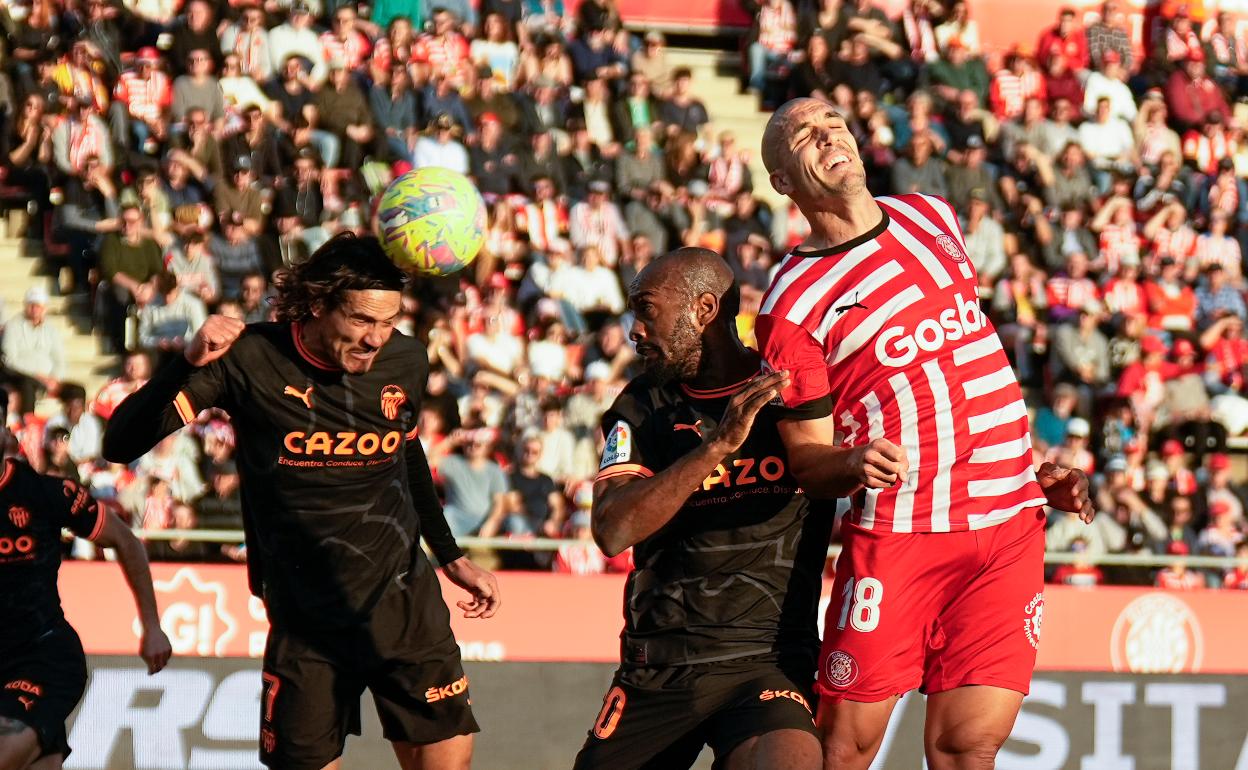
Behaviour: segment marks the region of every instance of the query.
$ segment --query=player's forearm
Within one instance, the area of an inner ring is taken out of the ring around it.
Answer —
[[[409,492],[420,522],[421,535],[439,563],[443,566],[462,557],[463,553],[456,543],[445,518],[442,506],[435,490],[429,465],[422,446],[418,440],[409,441],[405,449]]]
[[[178,356],[158,371],[148,383],[125,399],[113,413],[103,439],[103,456],[111,462],[130,463],[147,452],[166,436],[182,424],[173,403],[176,396],[189,380],[194,369],[182,356]]]
[[[591,522],[594,540],[607,556],[612,557],[654,534],[667,525],[683,506],[692,492],[714,471],[727,452],[712,442],[705,442],[695,450],[685,455],[665,470],[649,478],[640,478],[609,487],[603,492],[595,494]]]
[[[859,474],[849,462],[852,449],[814,444],[804,444],[787,448],[790,470],[808,497],[815,499],[833,499],[851,496],[863,486]]]
[[[159,628],[159,616],[148,558],[141,542],[132,535],[117,543],[115,550],[136,605],[142,627],[146,630]]]

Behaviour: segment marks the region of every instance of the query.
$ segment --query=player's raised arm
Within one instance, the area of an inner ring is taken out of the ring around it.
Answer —
[[[104,519],[102,530],[94,542],[101,546],[114,549],[136,604],[142,629],[139,655],[147,663],[149,674],[154,674],[164,668],[172,653],[170,642],[161,627],[149,564],[144,547],[129,528],[114,514],[101,509],[100,514]]]
[[[213,406],[220,389],[219,374],[209,366],[225,355],[244,330],[244,324],[236,319],[213,315],[205,321],[182,356],[174,359],[161,368],[148,383],[125,399],[113,413],[103,439],[103,454],[109,461],[130,463],[148,451],[163,438],[192,420],[200,410]]]
[[[613,471],[618,465],[605,464],[595,483],[591,524],[594,540],[607,556],[614,556],[657,532],[675,516],[690,495],[727,455],[741,447],[748,436],[757,413],[788,384],[785,372],[772,372],[754,378],[731,398],[722,420],[698,448],[682,457],[665,470],[651,475],[637,471]]]
[[[834,418],[831,414],[831,397],[823,351],[805,328],[782,316],[766,314],[759,316],[756,328],[761,353],[771,369],[789,369],[791,384],[780,393],[787,418],[777,424],[788,458],[790,469],[810,498],[831,499],[851,495],[864,488],[883,488],[895,483],[909,472],[905,449],[882,438],[855,447],[841,447],[836,439]]]

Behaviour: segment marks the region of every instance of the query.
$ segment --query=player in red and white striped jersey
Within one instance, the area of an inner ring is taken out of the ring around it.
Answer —
[[[791,385],[781,395],[789,418],[780,424],[791,466],[810,496],[852,495],[852,509],[842,527],[844,546],[828,611],[817,689],[827,768],[865,768],[873,761],[898,695],[920,686],[929,695],[926,752],[930,768],[990,768],[1013,723],[1034,666],[1042,603],[1044,503],[1092,515],[1083,474],[1045,465],[1038,483],[1022,393],[992,325],[980,309],[977,283],[952,206],[941,199],[919,194],[874,199],[866,188],[863,164],[844,120],[822,101],[799,98],[776,111],[764,137],[763,155],[774,187],[801,208],[813,233],[781,263],[756,324],[760,350],[770,368],[789,371]]]

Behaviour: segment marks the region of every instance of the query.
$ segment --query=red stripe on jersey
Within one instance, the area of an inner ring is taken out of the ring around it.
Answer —
[[[907,448],[911,472],[902,485],[858,495],[849,517],[860,525],[900,532],[945,532],[990,527],[1045,501],[1034,476],[1027,412],[1018,384],[993,327],[979,306],[977,281],[967,259],[955,213],[946,201],[931,196],[905,195],[878,200],[887,215],[887,229],[844,250],[826,252],[798,276],[782,272],[774,282],[756,328],[760,346],[770,362],[786,361],[795,378],[823,379],[830,390],[838,446],[856,446],[882,437]],[[793,325],[813,333],[806,339]],[[840,302],[857,296],[854,306]]]

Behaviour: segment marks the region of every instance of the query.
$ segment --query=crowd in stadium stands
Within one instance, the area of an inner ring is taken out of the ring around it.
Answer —
[[[796,209],[772,209],[755,194],[747,149],[729,132],[714,134],[687,69],[668,65],[662,34],[625,32],[613,0],[587,0],[566,15],[563,0],[382,0],[372,5],[330,0],[4,0],[0,5],[0,199],[31,211],[29,232],[66,276],[58,288],[94,318],[102,346],[119,358],[122,374],[93,395],[71,381],[39,288],[4,326],[3,350],[17,451],[38,468],[80,479],[139,529],[240,528],[241,518],[231,425],[210,411],[129,468],[100,458],[102,423],[161,361],[180,352],[209,312],[265,321],[273,271],[300,261],[338,231],[369,232],[374,197],[393,176],[415,166],[444,165],[474,177],[491,211],[485,250],[466,274],[413,282],[399,327],[427,341],[432,368],[419,425],[455,535],[566,538],[556,553],[497,552],[502,566],[579,573],[628,570],[628,558],[607,559],[591,544],[589,512],[601,443],[599,417],[637,368],[629,341],[624,289],[653,256],[684,244],[722,251],[742,285],[741,335],[747,341],[772,269],[809,231]],[[1248,242],[1248,100],[1248,37],[1237,18],[1167,1],[1146,20],[1143,48],[1134,47],[1122,0],[1111,0],[1085,20],[1065,8],[1038,37],[1003,53],[984,49],[966,1],[915,0],[891,19],[870,0],[765,0],[742,50],[744,81],[766,108],[796,94],[824,97],[850,122],[876,194],[924,192],[946,196],[958,209],[985,308],[996,323],[1033,406],[1037,456],[1081,468],[1094,478],[1099,516],[1092,526],[1055,514],[1048,533],[1049,550],[1091,557],[1105,553],[1238,554],[1240,567],[1224,572],[1169,567],[1157,573],[1095,566],[1081,557],[1052,570],[1052,580],[1076,585],[1154,580],[1169,587],[1248,586],[1245,502],[1226,442],[1248,431],[1243,251]],[[243,544],[151,540],[154,558],[183,560],[245,560]],[[60,401],[59,414],[46,420],[33,413],[42,398]]]

